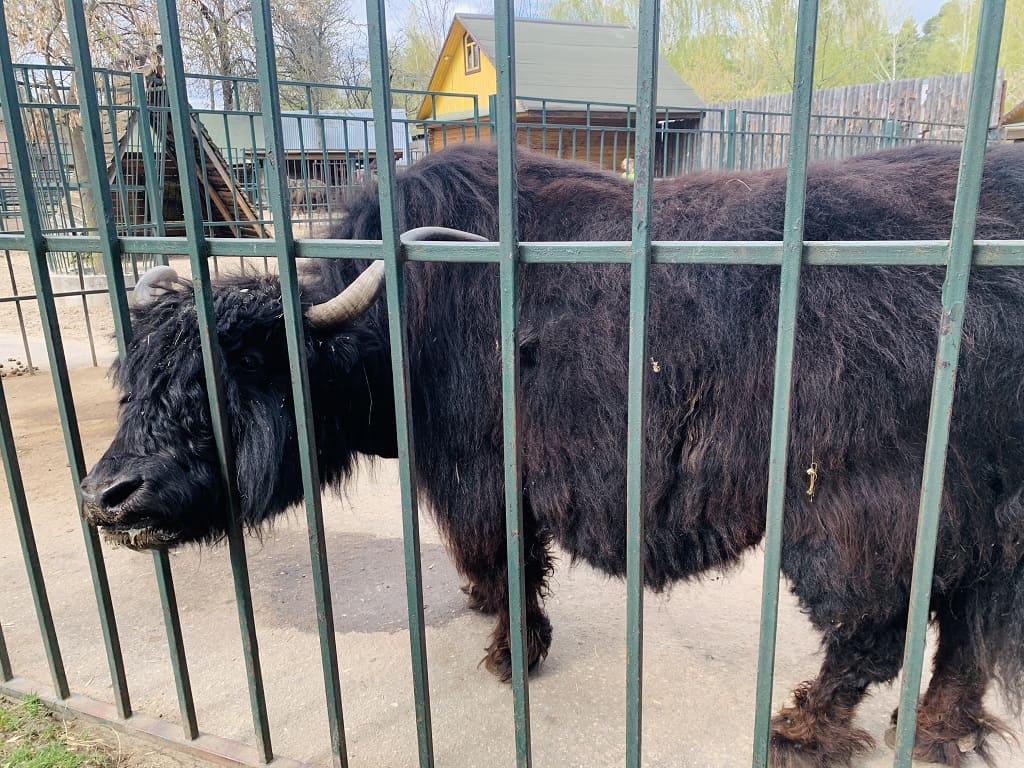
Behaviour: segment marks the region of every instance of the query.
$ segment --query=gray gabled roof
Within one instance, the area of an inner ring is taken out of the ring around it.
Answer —
[[[518,18],[515,22],[516,62],[516,92],[520,102],[537,98],[632,104],[636,102],[638,32],[629,25],[580,23]],[[658,69],[658,106],[702,108],[705,103],[662,57]],[[496,61],[495,46],[494,16],[458,13],[456,17],[473,37],[492,62]]]

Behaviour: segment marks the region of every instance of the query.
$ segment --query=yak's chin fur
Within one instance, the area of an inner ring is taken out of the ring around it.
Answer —
[[[779,765],[801,759],[818,768],[847,763],[872,740],[852,722],[855,707],[872,684],[892,681],[901,667],[944,271],[940,266],[808,266],[801,273],[781,566],[825,646],[820,677],[800,687],[772,726],[772,749]],[[651,269],[644,452],[644,579],[653,590],[734,563],[764,535],[779,286],[777,268],[745,265],[656,265]],[[984,711],[982,697],[995,679],[1019,702],[1024,680],[1024,269],[978,267],[970,277],[930,606],[940,636],[931,681],[920,708],[919,753],[956,763],[959,745],[971,743],[979,755],[1001,726]],[[623,264],[525,264],[519,269],[520,420],[528,664],[538,664],[549,650],[552,630],[542,606],[551,565],[550,542],[611,575],[624,572],[630,270]],[[417,489],[428,500],[477,609],[498,616],[485,664],[503,680],[511,675],[505,531],[498,277],[495,264],[406,263],[404,305]],[[176,290],[135,312],[135,339],[116,376],[126,396],[115,443],[82,487],[105,504],[92,511],[95,521],[117,525],[132,488],[161,500],[152,507],[191,536],[220,535],[226,513],[211,478],[216,473],[194,304],[189,290]],[[255,525],[297,502],[302,493],[279,288],[274,277],[223,282],[215,291],[226,409],[230,416],[244,524]],[[805,238],[809,240],[943,240],[949,237],[958,166],[958,149],[926,146],[812,167],[808,177]],[[305,331],[321,476],[329,485],[343,481],[356,455],[395,456],[394,406],[385,303],[379,300],[347,329]],[[658,182],[650,225],[654,240],[780,240],[784,229],[785,173],[697,175]],[[613,174],[523,151],[519,156],[519,226],[522,240],[629,240],[633,186]],[[444,226],[497,237],[498,179],[494,145],[462,146],[431,156],[397,177],[400,227]],[[1024,148],[997,148],[987,154],[977,225],[977,239],[1024,239]],[[322,301],[350,283],[366,263],[332,259],[315,265],[304,286],[304,302]],[[335,237],[372,240],[381,237],[376,191],[352,201]],[[178,481],[194,486],[183,510],[152,469],[160,463],[179,464]]]

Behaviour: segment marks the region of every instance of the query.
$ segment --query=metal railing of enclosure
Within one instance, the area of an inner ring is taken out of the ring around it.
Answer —
[[[176,145],[162,72],[151,67],[143,73],[96,68],[93,73],[103,150],[101,170],[107,177],[118,236],[179,236],[185,233],[181,183],[176,162]],[[291,224],[306,237],[320,235],[342,215],[346,201],[376,179],[377,151],[370,87],[280,80],[279,87],[291,107],[280,114]],[[258,77],[185,74],[190,118],[186,133],[195,146],[203,229],[209,237],[267,237],[273,224],[265,165],[266,149]],[[31,177],[45,235],[94,235],[94,186],[73,124],[81,119],[73,66],[15,64],[14,75],[29,148]],[[680,105],[655,108],[655,177],[667,177],[704,170],[759,170],[784,166],[789,153],[789,114]],[[517,116],[517,143],[564,158],[589,162],[612,172],[636,150],[637,105],[524,96],[516,99],[531,111]],[[455,142],[490,140],[494,97],[484,104],[476,94],[395,89],[391,92],[409,106],[429,105],[427,118],[396,109],[392,114],[393,154],[401,166]],[[965,127],[879,117],[811,115],[810,159],[836,159],[910,143],[955,143],[962,140]],[[58,295],[79,297],[94,365],[98,361],[93,328],[94,305],[87,299],[105,294],[102,261],[95,253],[47,251]],[[0,151],[0,232],[20,231],[20,207],[9,152]],[[122,265],[131,284],[141,270],[164,260],[158,253],[133,252]],[[22,303],[35,301],[34,294],[19,294],[9,251],[10,295],[0,295],[0,302],[14,302],[23,336]],[[438,113],[439,98],[460,105],[459,116]],[[31,371],[31,351],[27,339],[23,346]],[[214,274],[219,272],[219,257],[213,257]]]
[[[8,201],[24,226],[0,233],[0,248],[28,253],[77,503],[85,465],[51,283],[52,253],[95,254],[107,277],[118,349],[123,353],[132,333],[121,264],[128,254],[188,254],[194,280],[209,403],[220,463],[234,511],[239,511],[231,444],[220,377],[210,278],[212,256],[274,258],[280,273],[300,451],[333,762],[348,765],[320,496],[295,257],[384,259],[397,422],[419,766],[434,765],[415,482],[410,461],[411,433],[401,285],[403,261],[471,261],[497,264],[500,270],[505,474],[516,764],[532,765],[530,712],[524,648],[523,519],[517,426],[517,273],[520,263],[630,263],[630,314],[627,543],[627,766],[641,763],[643,577],[640,467],[649,268],[653,264],[753,264],[780,267],[780,290],[753,766],[767,764],[795,324],[802,265],[936,265],[948,270],[941,303],[948,323],[938,341],[898,728],[896,766],[910,766],[949,423],[970,265],[1024,267],[1024,242],[974,243],[974,228],[1004,2],[984,2],[951,242],[810,244],[803,240],[803,204],[808,161],[812,153],[839,154],[845,151],[814,133],[810,107],[818,0],[799,2],[794,104],[789,134],[777,139],[788,159],[785,234],[781,242],[651,243],[649,225],[660,138],[669,135],[652,100],[657,69],[658,0],[641,0],[637,101],[631,130],[636,166],[632,243],[518,243],[514,142],[499,140],[500,242],[468,245],[400,245],[395,198],[395,126],[417,121],[394,119],[389,91],[384,2],[367,2],[372,78],[372,113],[361,117],[307,116],[296,119],[297,136],[306,137],[302,124],[311,121],[321,142],[336,122],[359,124],[365,151],[371,123],[377,166],[383,240],[338,242],[294,239],[295,214],[315,204],[295,205],[283,120],[267,118],[282,114],[267,0],[253,3],[259,77],[232,81],[231,89],[258,87],[260,110],[192,110],[189,105],[190,77],[183,72],[176,5],[159,2],[166,64],[165,103],[145,106],[162,117],[138,116],[136,125],[170,125],[175,136],[194,136],[175,148],[183,238],[167,235],[156,204],[136,205],[144,220],[121,230],[114,208],[136,206],[130,193],[151,189],[170,164],[146,167],[146,184],[136,186],[108,167],[103,124],[116,125],[128,107],[98,100],[104,88],[80,90],[85,158],[97,215],[85,229],[78,220],[48,221],[49,209],[76,187],[69,182],[52,199],[41,193],[43,161],[28,138],[35,120],[56,121],[65,107],[28,101],[5,34],[0,41],[3,116],[10,143],[17,199]],[[5,400],[0,396],[0,444],[15,517],[52,677],[54,699],[167,738],[166,725],[134,714],[98,531],[81,523],[113,687],[113,706],[72,698],[42,578]],[[168,556],[160,551],[153,554],[180,708],[180,744],[263,764],[274,759],[242,534],[235,514],[229,539],[255,735],[255,758],[238,746],[200,736]],[[254,163],[232,177],[258,212],[257,220],[221,223],[272,227],[259,242],[226,237],[203,216],[213,202],[192,169],[203,162],[203,130],[192,129],[195,114],[208,133],[242,115],[242,132],[264,151],[258,163],[237,145],[220,147],[231,165]],[[498,92],[490,116],[501,138],[517,130],[512,2],[495,4]],[[703,167],[756,167],[756,163],[735,139],[756,117],[722,114],[710,150],[694,145],[687,161]],[[75,79],[94,81],[82,4],[67,0]],[[852,120],[851,133],[873,147],[910,139],[900,126]],[[0,693],[23,694],[29,685],[16,676],[0,634]],[[300,171],[324,160],[324,143],[299,158]],[[152,154],[143,129],[138,136],[143,161]],[[141,76],[129,82],[141,108]],[[310,95],[318,84],[286,84]],[[343,178],[348,182],[352,158],[345,157]],[[301,187],[310,193],[312,175],[305,175]],[[682,142],[698,135],[679,128]],[[477,136],[476,121],[465,130]]]
[[[93,79],[100,115],[104,165],[113,197],[113,210],[119,236],[180,233],[183,223],[173,141],[163,79],[161,74],[97,69]],[[369,87],[281,80],[279,88],[290,95],[289,106],[281,115],[290,207],[294,222],[312,225],[340,212],[346,199],[373,179],[377,153]],[[185,74],[196,124],[189,133],[197,145],[204,225],[211,236],[269,223],[270,205],[264,169],[266,151],[257,77]],[[91,186],[70,125],[81,118],[73,67],[18,64],[14,69],[28,141],[33,183],[45,234],[89,234],[97,228],[85,213],[92,208]],[[758,170],[783,166],[788,156],[789,114],[663,104],[656,108],[656,177],[666,177],[702,170]],[[531,120],[518,115],[518,143],[561,157],[590,162],[609,170],[618,170],[618,161],[634,152],[638,108],[633,104],[521,96],[517,101],[530,106]],[[401,166],[450,143],[490,139],[490,104],[481,104],[477,94],[395,89],[391,92],[408,103],[430,103],[429,115],[422,119],[397,109],[393,115],[394,151]],[[963,139],[963,125],[926,123],[885,117],[812,115],[810,158],[835,159],[914,142],[955,143]],[[5,232],[17,225],[20,214],[9,154],[0,153],[0,211]],[[463,118],[436,113],[439,97],[464,103]],[[78,256],[50,254],[53,269],[73,273]],[[87,260],[86,272],[96,270]],[[224,92],[232,94],[226,107]]]

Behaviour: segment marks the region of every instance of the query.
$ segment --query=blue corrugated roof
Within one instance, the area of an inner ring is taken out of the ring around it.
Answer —
[[[290,151],[306,150],[349,151],[376,150],[376,139],[372,109],[352,109],[348,110],[321,110],[316,116],[305,112],[286,112],[282,116],[285,150]],[[393,145],[399,149],[405,148],[407,127],[404,122],[406,115],[403,110],[392,110],[392,116],[395,121],[392,125]]]
[[[317,114],[293,111],[284,113],[281,118],[285,152],[357,152],[376,152],[376,143],[373,113],[371,109],[352,109],[348,110],[322,110]],[[230,146],[232,157],[241,152],[263,151],[265,147],[262,116],[204,112],[200,111],[199,118],[214,143],[225,153]],[[393,142],[396,150],[403,151],[407,143],[406,113],[402,110],[393,110]]]

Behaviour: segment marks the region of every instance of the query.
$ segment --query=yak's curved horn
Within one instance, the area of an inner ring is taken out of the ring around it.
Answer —
[[[178,273],[172,268],[168,266],[154,266],[142,274],[138,279],[134,287],[134,299],[136,305],[145,305],[154,301],[157,295],[157,289],[169,290],[172,284],[179,279]]]
[[[306,317],[314,327],[327,328],[341,325],[364,313],[377,297],[384,286],[384,261],[375,261],[339,295],[323,303],[311,306],[306,313]],[[400,236],[403,244],[425,241],[464,241],[487,242],[486,238],[472,233],[443,227],[421,227],[407,231]]]
[[[469,242],[488,242],[486,238],[476,234],[451,228],[430,226],[431,227],[421,227],[409,230],[401,235],[402,244],[425,241],[446,241]]]
[[[372,263],[348,286],[340,294],[325,302],[311,306],[306,312],[306,317],[314,327],[328,328],[340,325],[365,312],[377,297],[384,286],[384,262],[379,260]]]

